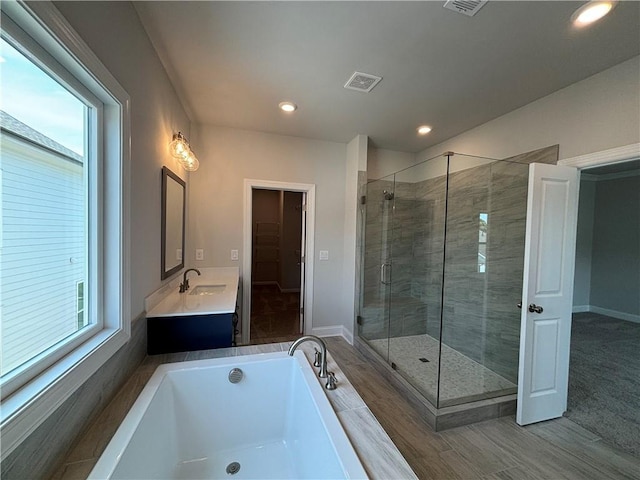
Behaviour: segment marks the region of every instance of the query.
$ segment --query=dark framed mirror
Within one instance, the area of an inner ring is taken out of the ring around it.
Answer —
[[[186,183],[174,173],[166,167],[162,167],[162,200],[161,223],[161,279],[165,279],[184,268],[185,219]]]

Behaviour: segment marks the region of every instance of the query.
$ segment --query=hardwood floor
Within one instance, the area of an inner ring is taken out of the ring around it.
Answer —
[[[640,459],[608,445],[597,436],[565,418],[524,427],[517,426],[513,417],[505,417],[436,433],[420,416],[410,403],[392,389],[359,352],[340,337],[325,338],[330,353],[404,456],[420,479],[481,479],[485,480],[574,479],[640,479]]]
[[[284,342],[294,340],[300,337],[299,329],[300,313],[299,293],[281,292],[276,285],[252,285],[251,321],[251,344],[260,344]]]

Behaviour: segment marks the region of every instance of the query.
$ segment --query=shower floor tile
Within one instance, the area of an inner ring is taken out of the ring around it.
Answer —
[[[497,374],[475,361],[442,343],[442,361],[440,367],[440,397],[439,408],[518,392],[517,385]],[[397,370],[435,406],[438,386],[438,359],[440,344],[438,340],[426,334],[383,339],[369,340],[369,345],[385,358],[389,355],[389,362],[395,363]]]

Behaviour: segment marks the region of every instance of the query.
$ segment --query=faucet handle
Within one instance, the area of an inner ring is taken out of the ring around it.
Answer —
[[[315,367],[320,367],[321,365],[321,353],[318,349],[314,347],[315,353],[315,359],[313,365]]]
[[[336,390],[338,381],[333,372],[328,372],[327,375],[327,382],[325,386],[326,390]]]

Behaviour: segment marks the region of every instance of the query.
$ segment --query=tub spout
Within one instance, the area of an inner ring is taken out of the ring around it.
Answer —
[[[294,342],[288,350],[288,354],[292,356],[299,345],[307,341],[313,341],[317,343],[321,348],[320,355],[320,367],[319,378],[327,378],[327,352],[326,345],[324,341],[318,337],[311,335],[307,335],[300,338]]]

